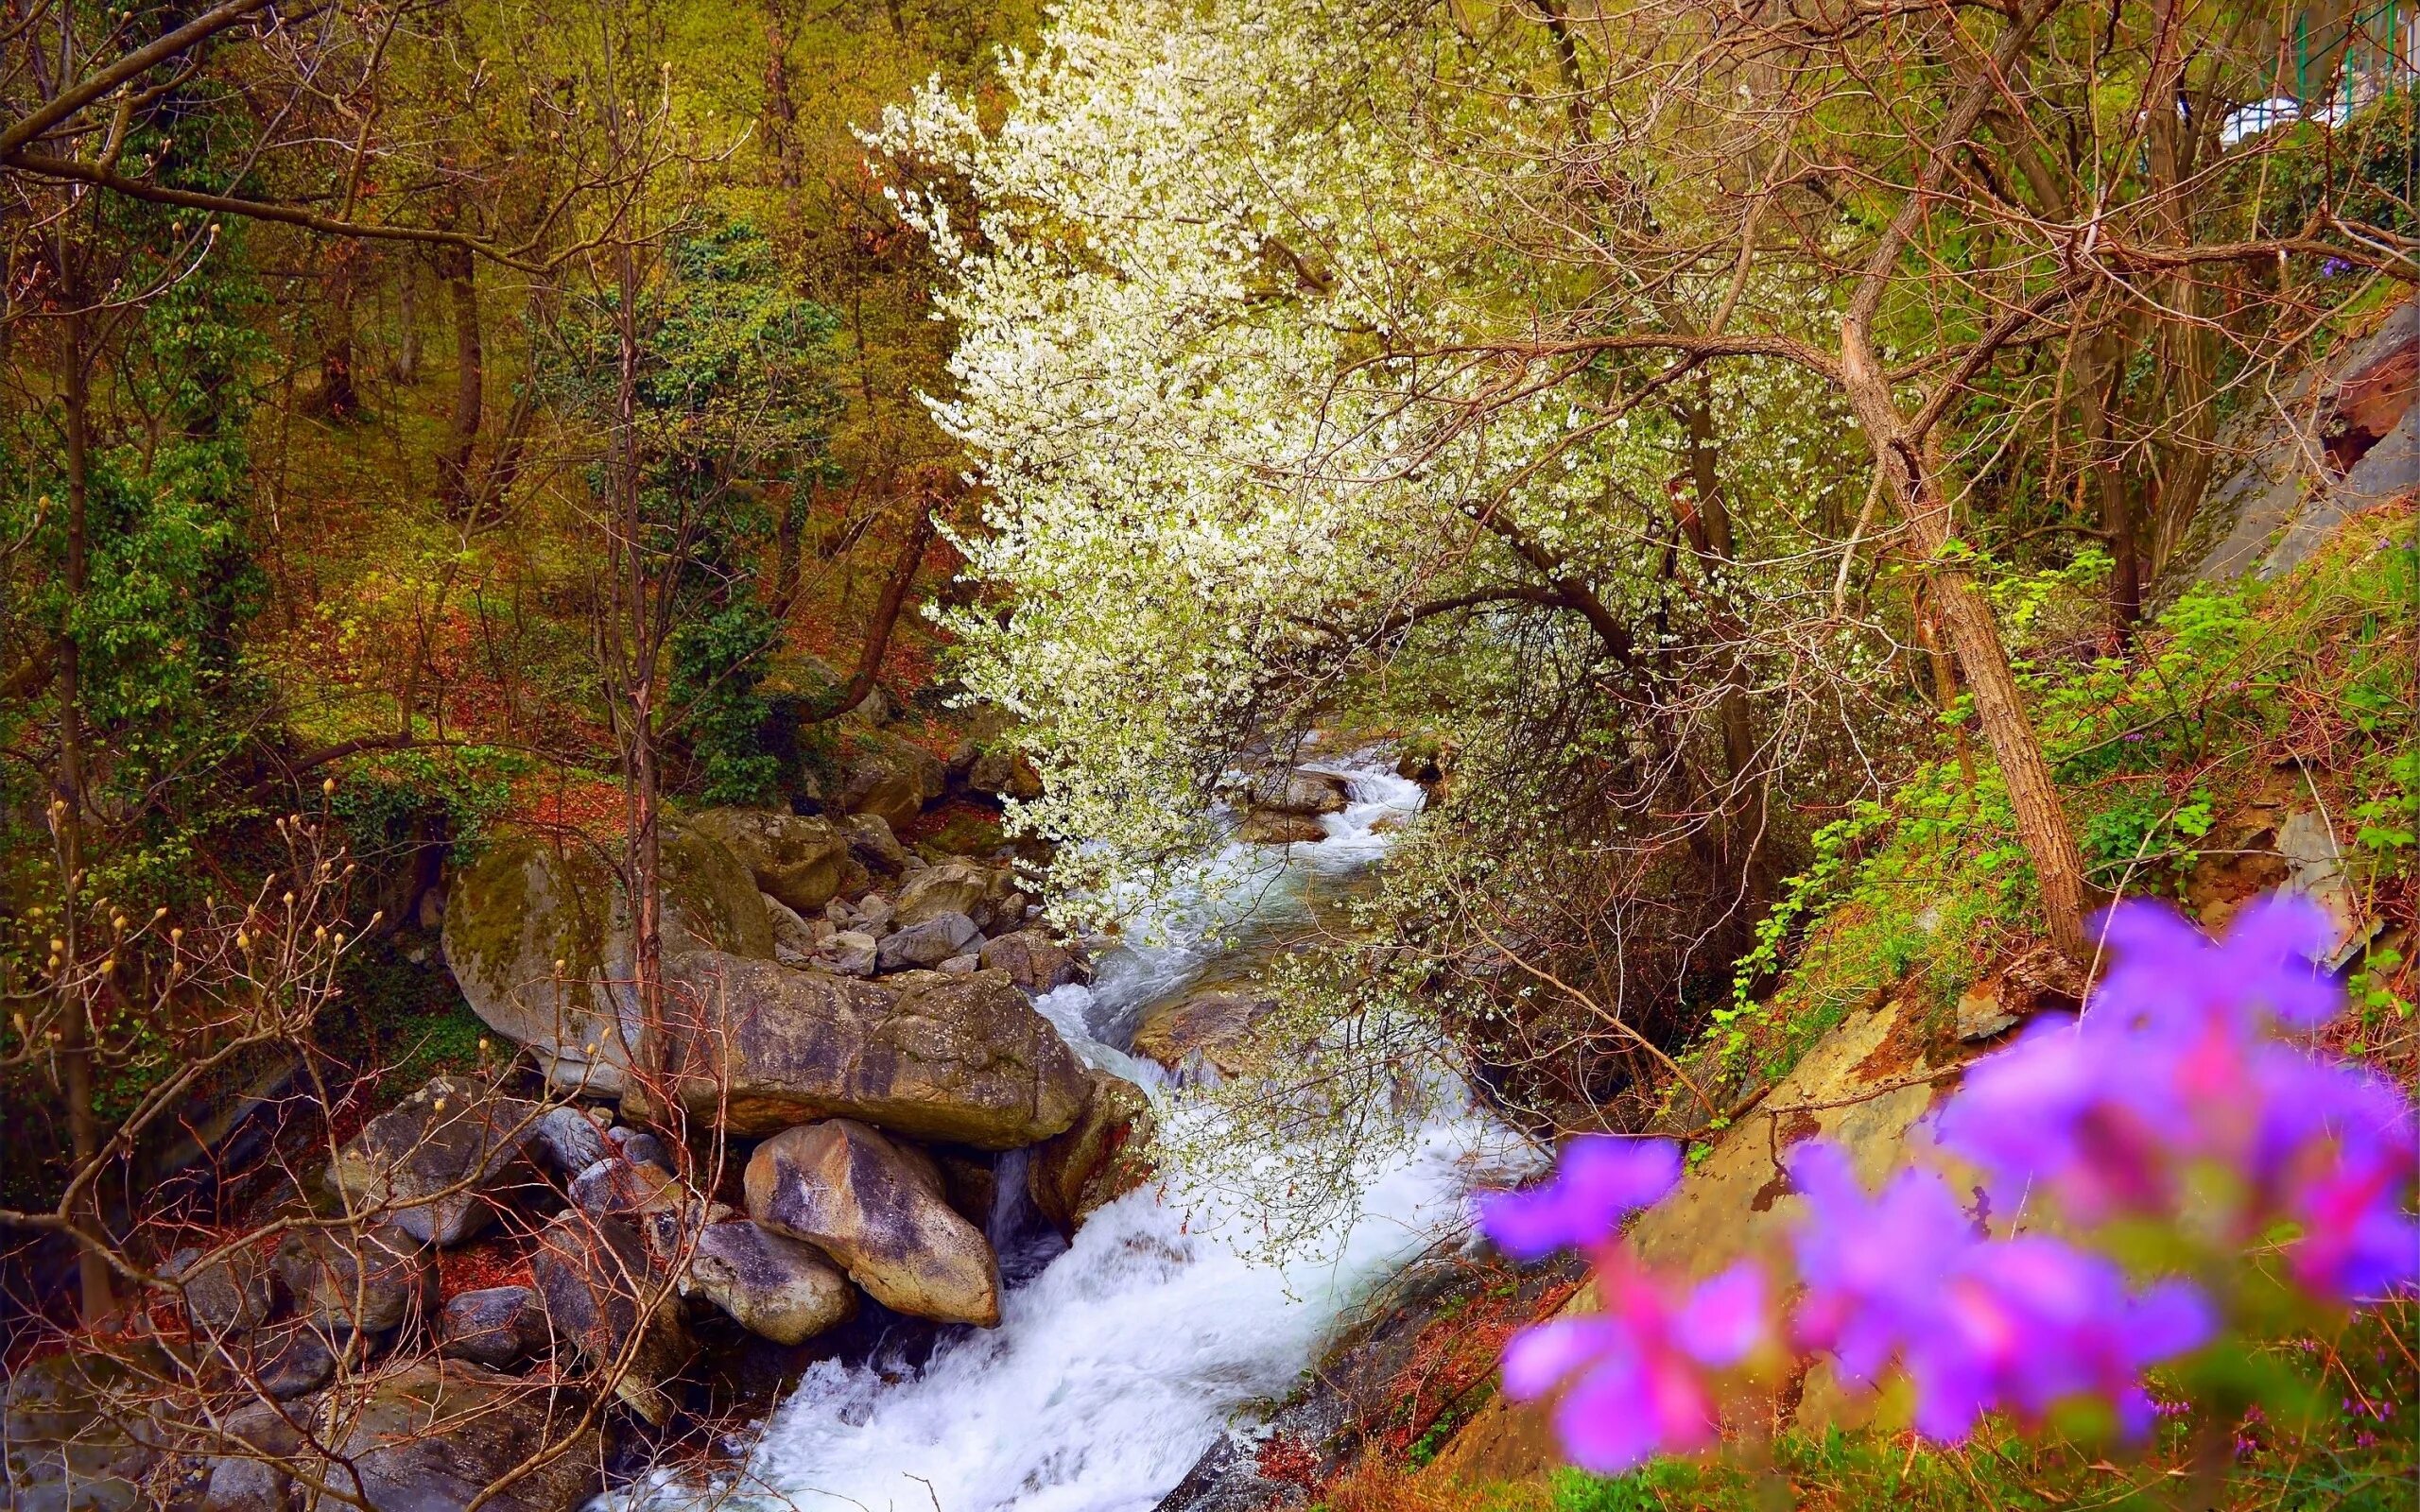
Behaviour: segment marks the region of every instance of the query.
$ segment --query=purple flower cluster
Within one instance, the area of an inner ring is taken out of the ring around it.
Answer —
[[[2321,1299],[2356,1302],[2420,1282],[2420,1224],[2408,1210],[2419,1162],[2409,1103],[2393,1084],[2293,1041],[2341,1010],[2341,992],[2313,964],[2330,936],[2326,918],[2306,901],[2276,898],[2250,908],[2221,945],[2160,908],[2130,904],[2106,921],[2118,958],[2077,1022],[2039,1027],[1977,1066],[1939,1119],[1944,1147],[1983,1168],[2006,1211],[2045,1194],[2074,1223],[2147,1219],[2199,1237],[2206,1252],[2224,1259],[2286,1224],[2294,1280]],[[1986,1411],[2038,1419],[2066,1401],[2104,1402],[2130,1436],[2147,1432],[2159,1410],[2142,1388],[2143,1370],[2207,1344],[2224,1321],[2204,1289],[2176,1279],[2135,1289],[2113,1260],[2046,1234],[1992,1238],[1934,1171],[1908,1169],[1869,1196],[1838,1146],[1816,1140],[1795,1146],[1784,1162],[1807,1206],[1789,1255],[1804,1289],[1789,1331],[1797,1346],[1834,1353],[1845,1382],[1869,1384],[1895,1362],[1912,1386],[1915,1429],[1932,1439],[1961,1439]],[[1574,1462],[1604,1473],[1713,1442],[1716,1378],[1774,1359],[1777,1332],[1766,1272],[1751,1261],[1690,1289],[1655,1277],[1618,1238],[1620,1219],[1662,1198],[1680,1179],[1681,1152],[1668,1142],[1576,1139],[1548,1185],[1489,1201],[1481,1224],[1505,1251],[1527,1260],[1572,1246],[1594,1255],[1600,1313],[1524,1329],[1506,1347],[1504,1386],[1518,1400],[1558,1394],[1556,1427]]]
[[[2313,962],[2333,934],[2325,914],[2306,900],[2282,896],[2250,906],[2223,944],[2214,944],[2167,910],[2137,903],[2112,912],[2106,929],[2119,957],[2076,1022],[2039,1025],[2008,1050],[1979,1063],[1939,1121],[1944,1146],[1981,1166],[2008,1200],[2047,1191],[2068,1217],[2087,1223],[2121,1216],[2188,1224],[2231,1246],[2246,1246],[2284,1223],[2298,1231],[2287,1249],[2296,1280],[2315,1294],[2340,1302],[2375,1298],[2420,1280],[2420,1226],[2405,1209],[2420,1160],[2409,1104],[2397,1089],[2371,1072],[2317,1055],[2285,1036],[2324,1026],[2341,1009],[2342,994]]]
[[[1877,1197],[1868,1198],[1839,1146],[1809,1140],[1789,1152],[1787,1168],[1810,1207],[1793,1243],[1798,1270],[1807,1291],[1792,1320],[1799,1344],[1835,1353],[1844,1382],[1869,1385],[1895,1356],[1915,1389],[1914,1427],[1928,1438],[1961,1440],[1982,1411],[2004,1408],[2038,1419],[2060,1402],[2091,1396],[2111,1402],[2130,1435],[2145,1431],[2154,1414],[2139,1382],[2143,1367],[2197,1348],[2213,1334],[2216,1320],[2199,1291],[2176,1281],[2135,1295],[2115,1263],[2058,1240],[2034,1236],[1992,1240],[1961,1210],[1945,1180],[1930,1170],[1903,1170]]]

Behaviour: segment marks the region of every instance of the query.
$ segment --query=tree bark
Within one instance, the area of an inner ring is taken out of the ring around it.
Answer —
[[[877,680],[882,661],[925,551],[935,532],[935,502],[928,492],[924,496],[868,627],[856,668],[844,687],[808,716],[811,723],[836,718],[857,706],[871,694]]]
[[[455,329],[457,373],[454,405],[446,442],[437,457],[441,500],[449,517],[459,518],[473,507],[472,462],[483,420],[483,352],[474,258],[465,249],[448,249],[441,264],[447,286]]]
[[[73,622],[87,592],[90,422],[89,364],[80,284],[72,247],[62,247],[64,321],[61,379],[66,436],[65,585],[72,621],[58,648],[59,761],[52,812],[63,877],[62,982],[80,979],[85,784],[78,630]],[[95,1104],[94,1040],[90,994],[79,986],[62,985],[59,1060],[73,1161],[71,1180],[81,1179],[100,1159],[102,1139]],[[111,1268],[101,1250],[96,1180],[66,1215],[78,1235],[79,1314],[87,1326],[96,1325],[115,1311]]]
[[[797,191],[804,180],[797,126],[797,110],[786,63],[789,39],[782,0],[769,0],[766,26],[768,59],[765,78],[765,125],[768,146],[772,148],[781,186],[786,190]]]
[[[1727,868],[1738,879],[1740,901],[1751,919],[1761,917],[1771,901],[1766,870],[1767,790],[1746,691],[1744,659],[1735,651],[1718,704],[1718,720],[1723,742],[1728,782],[1723,802],[1723,850]],[[1726,574],[1736,562],[1736,544],[1720,479],[1709,399],[1702,382],[1685,404],[1691,478],[1701,524],[1699,548],[1710,567]],[[1723,622],[1737,621],[1726,606],[1717,611]],[[1726,582],[1717,590],[1726,599],[1734,587]]]

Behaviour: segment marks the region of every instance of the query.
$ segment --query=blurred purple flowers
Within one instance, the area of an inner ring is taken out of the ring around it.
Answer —
[[[2047,1190],[2068,1216],[2088,1223],[2119,1216],[2191,1222],[2234,1246],[2248,1246],[2283,1222],[2301,1230],[2287,1250],[2299,1282],[2337,1302],[2374,1298],[2420,1280],[2420,1225],[2405,1211],[2419,1159],[2409,1104],[2395,1087],[2365,1070],[2317,1055],[2280,1035],[2322,1027],[2341,1009],[2342,994],[2313,962],[2334,936],[2328,917],[2305,899],[2278,897],[2249,907],[2224,943],[2216,946],[2165,909],[2133,903],[2111,914],[2107,934],[2121,954],[2076,1022],[2041,1025],[1977,1066],[1939,1121],[1944,1146],[1981,1166],[2007,1198]]]
[[[1518,1260],[1535,1260],[1563,1248],[1585,1248],[1611,1239],[1622,1218],[1657,1202],[1678,1183],[1682,1167],[1681,1150],[1671,1142],[1581,1135],[1567,1143],[1551,1181],[1541,1187],[1497,1196],[1486,1203],[1480,1218],[1485,1231],[1498,1247]]]
[[[1928,1438],[1958,1440],[1988,1411],[2038,1420],[2066,1402],[2100,1401],[2131,1437],[2147,1432],[2157,1414],[2142,1384],[2143,1370],[2207,1345],[2227,1323],[2212,1297],[2235,1295],[2228,1269],[2284,1226],[2293,1283],[2325,1303],[2360,1302],[2420,1283],[2420,1225],[2409,1209],[2420,1165],[2410,1102],[2393,1083],[2295,1041],[2341,1011],[2342,991],[2314,963],[2335,936],[2326,915],[2305,900],[2276,897],[2246,908],[2223,943],[2213,943],[2165,908],[2129,903],[2106,919],[2117,959],[2078,1021],[2040,1025],[1977,1065],[1938,1118],[1942,1146],[1982,1169],[2004,1212],[2048,1197],[2072,1225],[2149,1220],[2180,1239],[2209,1288],[2172,1278],[2135,1287],[2114,1260],[2061,1237],[1991,1237],[1934,1171],[1910,1168],[1869,1195],[1840,1148],[1821,1140],[1797,1144],[1783,1161],[1807,1206],[1789,1255],[1804,1291],[1789,1321],[1796,1346],[1834,1353],[1844,1383],[1869,1385],[1895,1363],[1912,1388],[1914,1428]],[[1558,1393],[1556,1429],[1574,1462],[1604,1473],[1714,1442],[1718,1379],[1775,1360],[1778,1332],[1767,1271],[1752,1260],[1690,1289],[1660,1280],[1618,1238],[1620,1220],[1664,1196],[1681,1177],[1676,1145],[1600,1137],[1574,1140],[1548,1185],[1489,1202],[1481,1223],[1502,1249],[1525,1260],[1572,1246],[1594,1254],[1601,1313],[1549,1322],[1516,1333],[1504,1353],[1505,1390],[1519,1400]]]

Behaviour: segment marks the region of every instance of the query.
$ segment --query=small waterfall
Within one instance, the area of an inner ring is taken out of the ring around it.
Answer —
[[[818,1363],[768,1422],[744,1469],[721,1473],[713,1486],[631,1488],[644,1505],[926,1512],[1149,1512],[1247,1405],[1288,1391],[1342,1310],[1461,1217],[1473,1156],[1502,1151],[1512,1137],[1467,1110],[1421,1129],[1405,1156],[1370,1175],[1359,1220],[1332,1250],[1281,1266],[1244,1258],[1220,1236],[1252,1217],[1225,1198],[1186,1189],[1180,1173],[1095,1212],[1069,1246],[1022,1210],[1024,1156],[1004,1157],[992,1228],[1010,1282],[998,1329],[954,1331],[913,1375],[877,1364]],[[1382,822],[1418,812],[1422,790],[1383,768],[1360,761],[1324,767],[1350,782],[1351,805],[1322,821],[1331,837],[1283,850],[1232,844],[1203,864],[1255,885],[1216,887],[1176,904],[1100,962],[1094,986],[1061,988],[1037,1004],[1081,1055],[1166,1096],[1160,1069],[1119,1049],[1143,1009],[1182,993],[1255,941],[1310,919],[1313,889],[1364,868],[1388,848]],[[1180,1102],[1162,1116],[1209,1116]]]

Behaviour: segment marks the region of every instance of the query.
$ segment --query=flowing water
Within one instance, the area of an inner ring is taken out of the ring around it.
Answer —
[[[1245,1258],[1228,1237],[1252,1215],[1177,1178],[1130,1194],[1090,1216],[1069,1246],[1005,1201],[993,1225],[1008,1286],[998,1329],[953,1331],[917,1371],[890,1362],[817,1364],[766,1424],[743,1471],[711,1489],[661,1485],[642,1498],[650,1507],[701,1504],[926,1512],[1149,1512],[1248,1404],[1288,1391],[1342,1310],[1461,1217],[1473,1165],[1504,1153],[1508,1137],[1469,1112],[1424,1126],[1407,1153],[1369,1174],[1357,1223],[1324,1253],[1280,1264]],[[1209,981],[1241,977],[1306,926],[1388,848],[1387,829],[1419,809],[1419,787],[1364,761],[1326,767],[1350,781],[1351,806],[1322,820],[1330,838],[1284,850],[1231,845],[1203,864],[1209,886],[1128,930],[1129,942],[1101,957],[1093,987],[1060,988],[1039,1004],[1081,1056],[1164,1092],[1159,1068],[1121,1050],[1143,1010]],[[1004,1163],[1004,1195],[1023,1186]]]

